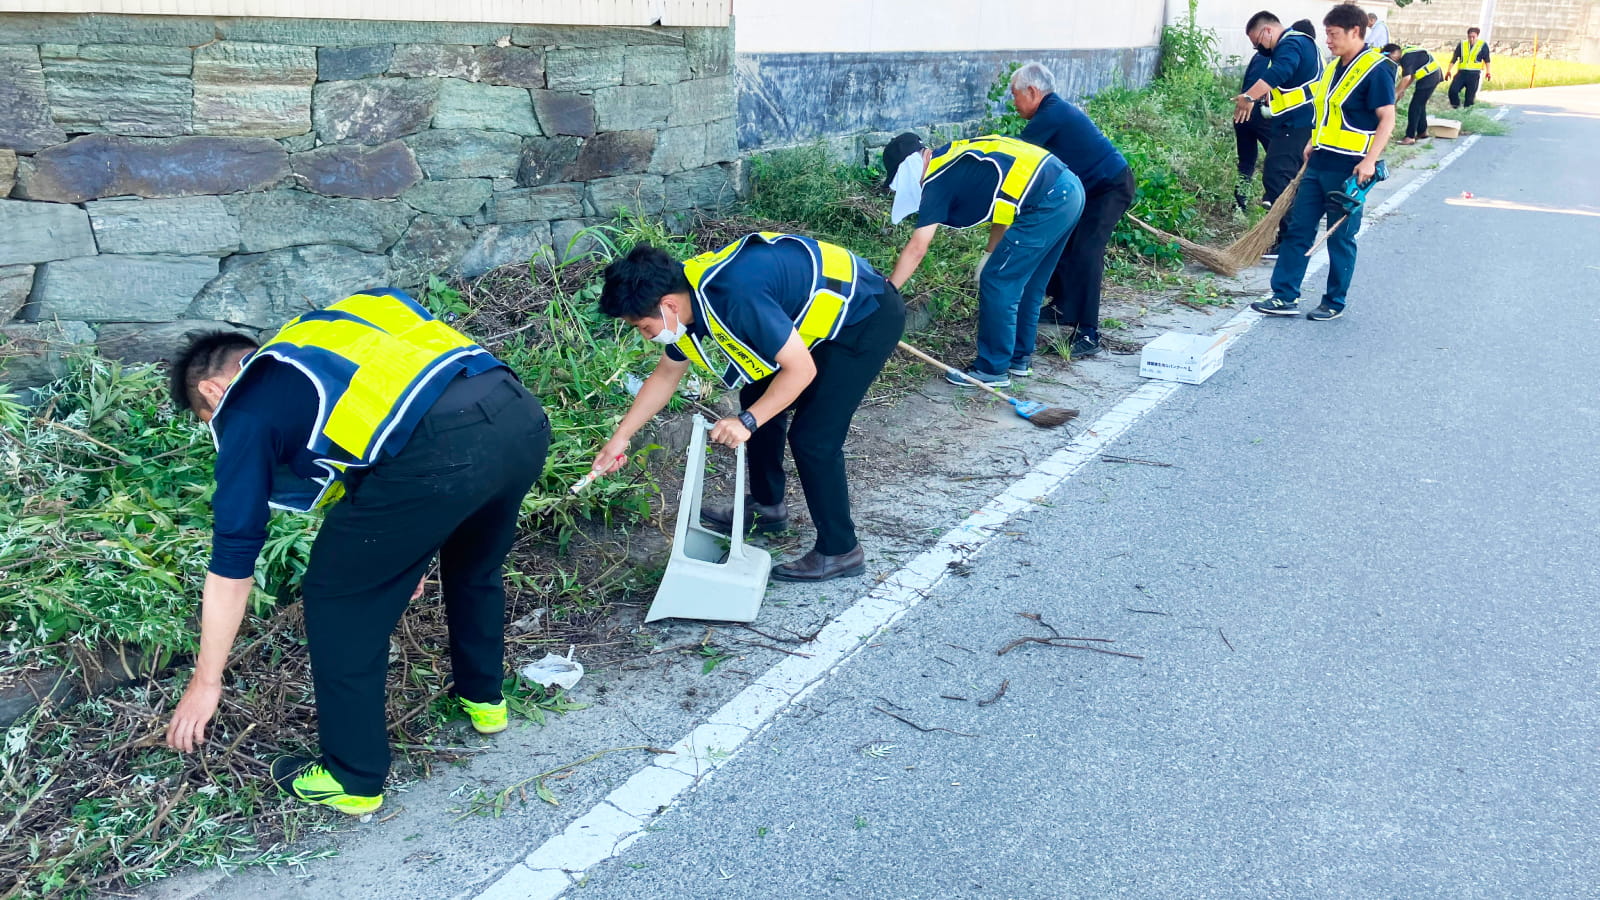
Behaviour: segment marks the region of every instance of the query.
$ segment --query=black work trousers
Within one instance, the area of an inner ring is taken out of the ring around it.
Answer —
[[[1245,123],[1234,123],[1236,147],[1238,179],[1235,190],[1236,204],[1240,210],[1244,210],[1246,205],[1246,190],[1253,178],[1261,154],[1268,146],[1265,119],[1254,117]]]
[[[905,323],[905,304],[897,289],[886,283],[877,310],[863,320],[842,329],[835,339],[818,344],[811,350],[816,369],[815,378],[788,409],[761,425],[747,443],[752,499],[767,506],[784,500],[786,485],[783,457],[786,438],[817,535],[815,550],[831,557],[849,552],[859,544],[851,514],[843,447],[853,415],[903,334]],[[756,402],[770,386],[772,377],[742,387],[739,398],[744,409]]]
[[[1464,90],[1465,107],[1472,107],[1475,102],[1481,79],[1481,70],[1459,70],[1455,73],[1448,90],[1448,97],[1451,108],[1460,108],[1462,104],[1462,94]]]
[[[1312,132],[1311,127],[1286,127],[1283,123],[1269,120],[1267,124],[1268,144],[1263,166],[1263,201],[1269,205],[1279,197],[1292,181],[1305,162],[1304,151]],[[1279,223],[1278,239],[1280,243],[1285,236],[1288,217],[1286,215]]]
[[[521,500],[542,472],[550,434],[549,422],[537,400],[504,369],[451,383],[398,453],[375,464],[328,513],[313,546],[302,589],[308,646],[314,683],[322,763],[350,794],[370,797],[381,793],[390,763],[385,710],[390,637],[433,556],[438,553],[456,695],[475,702],[499,701],[503,679],[504,597],[501,568],[515,538]]]
[[[1418,82],[1414,88],[1409,106],[1405,137],[1419,139],[1427,136],[1427,104],[1442,78],[1438,73],[1434,73]]]
[[[1133,203],[1137,185],[1131,167],[1124,169],[1121,175],[1085,194],[1083,210],[1069,237],[1047,286],[1047,293],[1053,297],[1059,321],[1076,323],[1076,334],[1097,340],[1106,247],[1117,224]]]

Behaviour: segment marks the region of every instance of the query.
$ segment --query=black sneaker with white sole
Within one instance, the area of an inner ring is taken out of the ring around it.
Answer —
[[[1250,308],[1265,315],[1282,316],[1290,316],[1297,315],[1299,311],[1299,305],[1297,301],[1274,297],[1250,304]]]
[[[1314,321],[1326,321],[1338,318],[1343,315],[1343,307],[1335,308],[1324,303],[1306,314],[1307,318]]]

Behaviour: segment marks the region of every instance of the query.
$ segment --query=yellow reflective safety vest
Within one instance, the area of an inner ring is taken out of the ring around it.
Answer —
[[[1348,155],[1363,156],[1369,151],[1375,131],[1355,128],[1345,119],[1343,105],[1355,88],[1376,70],[1385,72],[1392,79],[1394,71],[1382,69],[1384,65],[1393,66],[1393,62],[1375,48],[1368,48],[1356,56],[1341,73],[1336,65],[1328,65],[1317,87],[1317,113],[1313,136],[1314,147]]]
[[[1414,81],[1420,81],[1425,78],[1440,71],[1440,67],[1436,58],[1422,46],[1405,46],[1402,50],[1402,57],[1418,52],[1427,53],[1428,61],[1423,65],[1417,68],[1412,74]]]
[[[1284,114],[1313,103],[1315,87],[1325,71],[1325,62],[1316,50],[1316,42],[1311,36],[1293,29],[1288,29],[1279,37],[1280,42],[1298,37],[1312,43],[1314,56],[1318,64],[1317,70],[1310,79],[1301,85],[1283,88],[1269,88],[1266,105],[1262,108],[1264,115],[1270,117]]]
[[[1463,41],[1457,46],[1461,56],[1456,68],[1461,71],[1481,71],[1484,67],[1484,63],[1479,57],[1486,45],[1482,39],[1475,42]]]
[[[248,358],[216,408],[210,423],[214,440],[219,444],[229,418],[228,396],[266,359],[293,366],[311,381],[319,397],[319,410],[306,446],[325,474],[309,481],[281,471],[274,474],[269,503],[276,508],[303,512],[334,503],[344,495],[343,478],[352,470],[370,467],[385,449],[398,450],[447,383],[464,368],[485,371],[500,365],[487,351],[437,318],[401,291],[356,295],[290,321]]]
[[[988,135],[973,139],[953,141],[939,154],[932,157],[922,180],[924,186],[931,182],[957,160],[969,156],[993,165],[999,174],[996,191],[984,220],[1007,226],[1014,221],[1024,197],[1051,154],[1042,147],[1014,138],[997,135]]]
[[[808,348],[837,336],[846,320],[857,291],[860,264],[856,256],[845,248],[800,235],[771,232],[751,233],[726,247],[691,258],[684,263],[684,273],[691,287],[696,321],[703,323],[715,348],[729,361],[718,376],[729,389],[747,382],[755,382],[774,374],[779,368],[776,360],[768,359],[731,332],[714,309],[705,291],[719,273],[752,242],[770,245],[793,240],[807,250],[813,264],[813,283],[809,299],[793,319],[796,330]],[[693,333],[681,337],[674,346],[692,362],[714,373],[719,369],[710,362],[716,355]]]

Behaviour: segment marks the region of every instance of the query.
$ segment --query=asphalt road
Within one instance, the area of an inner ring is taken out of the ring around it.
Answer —
[[[1159,407],[1110,452],[1171,466],[1098,462],[990,545],[965,577],[955,577],[672,810],[623,855],[594,868],[572,897],[1600,897],[1598,569],[1600,298],[1600,93],[1591,87],[1563,93],[1579,102],[1515,111],[1512,136],[1485,140],[1363,236],[1354,294],[1341,321],[1264,320],[1232,351],[1222,372]],[[1036,612],[1064,634],[1113,639],[1132,659],[1032,644],[996,655],[1012,638],[1046,633],[1018,612]],[[873,709],[888,709],[934,732],[922,732]]]

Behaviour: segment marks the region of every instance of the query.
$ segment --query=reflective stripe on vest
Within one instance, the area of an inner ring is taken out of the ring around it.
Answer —
[[[318,413],[307,446],[327,475],[314,480],[318,492],[310,502],[273,497],[272,506],[301,512],[333,503],[344,493],[340,480],[348,469],[367,467],[376,461],[399,421],[426,411],[410,409],[412,401],[442,373],[453,375],[458,368],[450,364],[487,351],[439,320],[404,293],[359,294],[290,321],[248,358],[228,390],[241,383],[261,360],[270,358],[295,367],[311,381],[319,397]],[[227,392],[210,420],[215,441],[227,407]]]
[[[1000,177],[988,214],[983,218],[996,224],[1009,225],[1014,221],[1021,203],[1042,165],[1051,155],[1045,149],[1018,139],[996,135],[990,135],[968,140],[952,141],[944,153],[933,157],[922,180],[923,186],[932,181],[950,164],[967,155],[993,165]]]
[[[1420,52],[1428,54],[1428,61],[1413,72],[1412,76],[1415,81],[1419,81],[1439,71],[1440,67],[1433,55],[1420,46],[1409,46],[1402,49],[1402,56]]]
[[[845,248],[799,235],[765,232],[750,234],[721,249],[696,256],[684,263],[684,273],[693,290],[696,318],[704,323],[714,344],[730,362],[719,376],[726,387],[762,380],[778,370],[777,362],[767,359],[732,333],[716,314],[704,292],[710,281],[752,241],[772,245],[782,241],[795,241],[807,250],[813,266],[813,284],[807,302],[793,319],[796,330],[808,348],[837,336],[844,324],[857,288],[859,272],[857,258]],[[710,371],[717,372],[706,349],[695,335],[687,334],[675,344],[689,360]]]
[[[1304,33],[1290,29],[1280,36],[1279,43],[1294,36],[1302,37],[1313,44],[1313,57],[1317,62],[1317,68],[1311,78],[1302,85],[1288,88],[1269,88],[1266,105],[1263,110],[1268,117],[1287,113],[1313,103],[1315,86],[1322,77],[1324,70],[1323,61],[1319,53],[1315,50],[1316,44],[1314,39]]]
[[[1329,66],[1317,88],[1318,115],[1313,138],[1316,147],[1347,155],[1364,156],[1370,148],[1374,132],[1353,127],[1346,122],[1342,107],[1351,94],[1379,64],[1393,63],[1376,48],[1368,48],[1358,55],[1341,74],[1335,66]]]
[[[1462,56],[1457,67],[1460,71],[1477,71],[1484,69],[1484,62],[1478,57],[1485,48],[1485,43],[1481,39],[1475,42],[1463,41],[1457,46]]]

